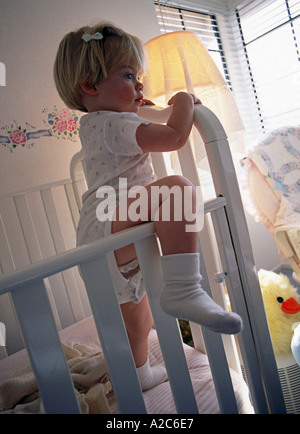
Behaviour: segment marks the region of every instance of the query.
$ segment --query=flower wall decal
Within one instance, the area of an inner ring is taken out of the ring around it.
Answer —
[[[11,125],[6,125],[0,128],[0,145],[12,152],[16,147],[30,148],[35,145],[35,140],[45,137],[53,137],[60,139],[75,141],[79,131],[79,117],[77,113],[66,108],[59,110],[54,106],[53,110],[49,112],[47,108],[43,109],[42,113],[47,115],[47,119],[43,121],[46,128],[37,130],[35,126],[27,122],[23,125],[21,125],[14,119]],[[5,135],[1,135],[1,132],[5,132]]]
[[[74,140],[78,134],[78,123],[79,119],[78,114],[66,108],[64,108],[59,111],[55,105],[52,112],[50,112],[46,109],[43,110],[43,113],[48,113],[47,121],[44,120],[44,124],[48,126],[49,130],[53,136],[59,139],[63,139]]]
[[[27,147],[31,147],[34,143],[31,142],[32,138],[32,133],[27,130],[33,130],[37,128],[27,122],[22,126],[15,120],[13,120],[12,124],[4,126],[0,129],[0,132],[5,130],[6,135],[4,136],[0,135],[0,144],[8,149],[12,152],[17,146]]]

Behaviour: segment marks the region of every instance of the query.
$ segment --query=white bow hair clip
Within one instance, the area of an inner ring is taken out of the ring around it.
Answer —
[[[96,33],[92,35],[90,34],[83,34],[82,38],[85,42],[89,42],[91,40],[99,40],[103,39],[103,35],[99,32],[96,32]]]

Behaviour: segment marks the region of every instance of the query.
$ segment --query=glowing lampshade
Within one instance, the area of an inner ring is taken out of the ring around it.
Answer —
[[[161,35],[145,43],[148,67],[143,81],[144,87],[144,95],[158,105],[165,106],[170,98],[179,91],[186,91],[197,95],[205,106],[211,109],[219,118],[228,136],[231,149],[240,153],[244,152],[243,140],[240,133],[237,141],[237,134],[244,130],[242,122],[233,97],[223,77],[206,48],[192,31],[179,31]],[[203,146],[194,147],[198,164],[206,155]]]
[[[183,90],[190,92],[194,92],[197,88],[202,88],[197,90],[202,91],[226,84],[224,80],[208,52],[194,33],[185,31],[180,31],[169,33],[156,37],[145,44],[148,57],[148,67],[146,76],[144,79],[145,93],[153,98],[162,102],[161,96],[168,98],[176,92]]]

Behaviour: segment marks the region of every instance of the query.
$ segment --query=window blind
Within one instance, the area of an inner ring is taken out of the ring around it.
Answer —
[[[267,132],[280,126],[300,124],[300,12],[300,0],[254,0],[245,3],[238,7],[235,14],[238,25],[248,69],[253,95],[255,99],[258,120],[257,131]]]
[[[226,62],[219,30],[216,16],[205,12],[192,10],[167,3],[155,1],[154,3],[161,33],[165,33],[182,30],[191,31],[195,33],[199,37],[203,44],[210,53],[223,76],[230,87],[230,79]]]

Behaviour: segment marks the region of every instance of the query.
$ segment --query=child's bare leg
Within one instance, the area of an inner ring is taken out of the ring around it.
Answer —
[[[121,304],[121,309],[127,332],[128,337],[130,344],[142,390],[147,390],[167,380],[167,375],[166,370],[163,364],[156,365],[152,367],[150,366],[148,356],[148,337],[152,324],[152,317],[148,301],[146,294],[138,304],[131,302]]]
[[[160,218],[155,224],[156,231],[160,241],[163,253],[162,260],[162,264],[164,284],[161,294],[160,304],[163,310],[172,316],[194,322],[207,327],[211,330],[219,333],[232,334],[238,333],[242,328],[242,323],[241,319],[237,314],[225,311],[209,297],[201,287],[200,263],[197,243],[198,241],[198,232],[187,232],[186,228],[188,224],[195,224],[196,220],[188,223],[185,219],[184,209],[181,210],[182,220],[177,222],[174,218],[174,212],[176,204],[174,204],[174,196],[171,195],[170,208],[171,210],[170,221],[164,221],[162,211],[163,203],[158,211]],[[189,181],[184,178],[175,176],[163,180],[164,182],[168,181],[182,188],[182,194],[184,197],[184,188],[188,187],[193,189],[190,207],[193,215],[196,215],[196,193],[195,189]],[[181,206],[186,205],[184,199]]]
[[[186,232],[187,225],[195,222],[186,222],[184,210],[182,209],[182,218],[179,222],[174,218],[175,208],[173,195],[170,196],[170,218],[164,222],[163,207],[163,201],[161,196],[155,210],[151,201],[153,187],[167,186],[171,189],[174,185],[180,187],[184,197],[184,186],[192,188],[191,202],[192,213],[196,212],[196,190],[187,179],[179,176],[171,176],[160,180],[146,187],[148,194],[149,221],[153,215],[154,210],[156,217],[155,228],[161,244],[163,254],[162,261],[164,284],[161,295],[161,306],[166,312],[175,317],[191,321],[207,327],[216,332],[231,334],[238,333],[242,327],[242,321],[237,314],[224,311],[221,307],[214,302],[201,287],[200,283],[201,279],[197,240],[198,236],[197,232]],[[118,265],[131,261],[135,256],[134,246],[128,246],[115,252]],[[136,222],[128,220],[113,222],[113,232],[118,231],[142,223],[140,220]],[[131,199],[127,201],[129,206],[136,199]],[[182,208],[185,203],[183,199],[181,203]]]
[[[120,305],[128,336],[136,366],[139,367],[146,363],[148,356],[148,337],[152,324],[152,317],[146,294],[138,304],[131,302],[125,303]]]

